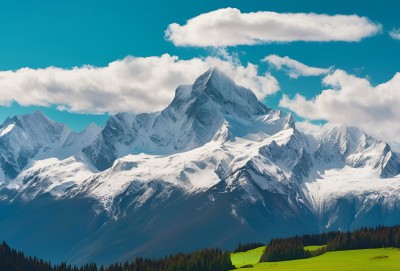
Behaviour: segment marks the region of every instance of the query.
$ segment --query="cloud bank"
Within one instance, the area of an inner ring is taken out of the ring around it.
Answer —
[[[309,100],[298,94],[292,100],[284,95],[280,102],[280,106],[291,110],[300,116],[309,120],[324,120],[348,126],[358,127],[371,135],[389,142],[400,142],[400,73],[398,73],[389,81],[374,87],[367,79],[357,77],[349,74],[341,70],[337,70],[333,73],[328,75],[323,79],[323,83],[330,88],[324,90],[314,98]]]
[[[242,45],[251,45],[263,43],[278,42],[309,41],[316,41],[321,42],[336,41],[355,42],[367,37],[372,36],[380,32],[382,27],[366,18],[355,15],[333,15],[309,13],[280,13],[263,11],[248,13],[241,13],[241,11],[235,8],[225,8],[202,14],[190,19],[183,26],[176,23],[170,24],[165,32],[166,38],[172,42],[177,46],[190,46],[205,47],[209,46],[218,47]]]
[[[214,57],[200,58],[195,58],[188,60],[182,60],[175,56],[165,54],[159,57],[128,57],[111,63],[105,67],[84,66],[71,69],[63,69],[55,67],[40,69],[23,68],[15,71],[0,71],[0,105],[9,107],[14,101],[23,106],[51,106],[56,105],[59,109],[79,113],[90,113],[95,114],[125,112],[139,113],[144,112],[151,112],[163,109],[172,99],[177,86],[183,84],[192,84],[196,78],[210,68],[216,66],[230,77],[237,83],[253,90],[260,99],[279,90],[279,85],[276,79],[270,74],[258,75],[258,67],[250,63],[245,66],[239,63]]]
[[[300,62],[290,58],[286,56],[282,57],[275,55],[270,55],[266,57],[261,61],[267,62],[275,68],[279,70],[283,70],[288,74],[290,78],[296,79],[301,76],[318,76],[327,74],[332,69],[328,68],[327,69],[321,68],[311,67],[304,64]]]

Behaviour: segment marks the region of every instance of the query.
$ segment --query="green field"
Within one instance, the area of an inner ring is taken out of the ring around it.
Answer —
[[[239,270],[248,270],[257,271],[266,270],[285,271],[289,270],[296,271],[359,271],[400,270],[400,250],[396,248],[380,249],[370,249],[346,251],[329,252],[323,255],[307,259],[281,262],[261,263],[255,264],[257,258],[259,259],[261,256],[263,248],[260,248],[242,253],[236,253],[231,256],[233,264],[238,267],[248,264],[254,264],[254,268],[244,268]]]
[[[253,264],[253,265],[258,263],[262,254],[263,254],[265,247],[266,246],[263,246],[246,252],[232,253],[231,255],[231,259],[232,263],[236,268],[240,268],[242,266],[249,264]]]

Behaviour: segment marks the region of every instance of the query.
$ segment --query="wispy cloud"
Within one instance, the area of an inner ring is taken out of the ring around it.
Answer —
[[[323,68],[311,67],[304,64],[296,60],[290,58],[286,56],[282,57],[275,55],[270,55],[266,57],[261,61],[267,62],[275,68],[279,70],[283,70],[288,74],[290,78],[294,78],[295,79],[301,76],[306,76],[304,77],[313,76],[318,76],[327,74],[332,68]]]
[[[310,41],[326,42],[331,41],[341,41],[350,42],[359,41],[364,38],[375,35],[381,31],[381,25],[373,22],[367,18],[354,15],[333,15],[309,13],[280,13],[263,11],[248,13],[241,13],[241,11],[235,8],[225,8],[202,14],[189,20],[183,26],[175,23],[169,25],[166,31],[166,38],[171,41],[177,46],[192,46],[205,47],[209,46],[218,47],[242,45],[250,45],[262,43],[277,42]]]
[[[111,63],[105,67],[84,66],[71,69],[63,69],[55,67],[50,67],[43,69],[37,69],[25,68],[14,71],[0,71],[0,105],[10,105],[13,101],[25,106],[56,106],[60,109],[81,113],[114,113],[123,111],[136,113],[157,111],[163,108],[172,100],[176,87],[181,84],[192,84],[197,77],[211,67],[216,66],[239,84],[253,90],[260,99],[279,90],[279,85],[276,79],[268,73],[259,76],[257,65],[251,64],[243,65],[237,61],[222,59],[217,57],[197,58],[186,60],[179,59],[178,57],[166,54],[161,56],[145,57],[128,57]]]
[[[280,106],[291,110],[301,117],[311,120],[324,120],[344,125],[357,127],[378,138],[389,141],[395,141],[400,142],[400,103],[400,73],[398,73],[389,81],[375,87],[366,79],[357,77],[349,74],[341,70],[337,70],[333,73],[328,75],[323,79],[323,83],[331,88],[322,91],[322,93],[313,98],[308,100],[303,96],[298,94],[292,99],[284,95],[280,102]]]
[[[400,28],[396,28],[392,29],[390,32],[389,30],[389,34],[393,39],[397,40],[400,40]]]

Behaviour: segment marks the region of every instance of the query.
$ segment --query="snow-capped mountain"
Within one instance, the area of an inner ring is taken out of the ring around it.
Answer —
[[[230,118],[232,124],[250,121],[255,117],[265,115],[269,110],[261,103],[257,99],[254,93],[236,85],[232,81],[215,69],[211,69],[197,79],[193,86],[180,86],[176,91],[175,97],[169,106],[159,113],[151,114],[130,115],[124,113],[118,114],[110,119],[107,123],[101,134],[94,143],[84,149],[84,152],[99,170],[110,168],[116,159],[132,152],[141,153],[139,152],[167,155],[190,150],[210,142],[225,123],[229,123],[226,118]]]
[[[60,145],[71,132],[67,126],[51,121],[42,113],[38,111],[32,114],[20,116],[16,116],[12,118],[7,118],[4,123],[0,126],[0,162],[3,174],[6,178],[11,179],[17,176],[26,165],[28,164],[29,160],[41,153],[48,151],[55,146]]]
[[[400,173],[398,156],[393,152],[387,143],[377,140],[367,135],[361,131],[355,128],[339,127],[335,127],[330,130],[325,132],[320,138],[318,148],[315,154],[316,158],[322,167],[342,167],[346,165],[356,168],[369,168],[377,170],[381,177],[392,177],[397,175]]]
[[[52,121],[39,112],[6,120],[0,127],[0,161],[2,170],[0,174],[0,237],[16,247],[56,261],[65,260],[75,263],[94,261],[105,263],[133,258],[137,255],[152,256],[210,246],[233,247],[240,241],[265,241],[273,237],[337,229],[346,230],[365,225],[390,224],[399,223],[400,163],[398,154],[392,151],[389,145],[371,137],[356,128],[336,127],[317,135],[305,135],[297,129],[291,115],[270,109],[258,100],[252,91],[239,86],[217,69],[211,69],[199,77],[192,85],[178,87],[172,102],[161,112],[135,115],[123,113],[112,116],[103,128],[92,125],[80,133],[73,132],[63,125]],[[44,244],[39,248],[33,245],[38,242]]]

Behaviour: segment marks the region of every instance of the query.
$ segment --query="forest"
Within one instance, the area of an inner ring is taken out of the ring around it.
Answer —
[[[374,248],[382,248],[393,247],[400,248],[400,226],[387,227],[385,226],[380,226],[375,228],[365,227],[352,232],[340,232],[340,231],[318,234],[311,234],[289,238],[279,239],[273,239],[268,243],[262,256],[260,262],[272,262],[307,258],[320,255],[330,251],[348,250],[352,250]],[[304,246],[310,246],[312,245],[319,245],[323,247],[312,252],[304,250]]]
[[[138,257],[132,262],[122,264],[118,263],[107,266],[98,266],[94,263],[84,265],[80,267],[68,265],[65,262],[58,265],[53,265],[49,262],[37,258],[24,255],[24,253],[11,248],[4,242],[0,246],[0,270],[3,271],[187,271],[225,271],[234,269],[230,257],[230,252],[224,252],[219,249],[205,249],[196,251],[190,254],[185,254],[181,253],[169,256],[159,259],[151,259]]]
[[[258,242],[242,243],[240,242],[236,248],[234,249],[233,253],[244,252],[260,247],[265,246],[265,244],[263,243]]]

